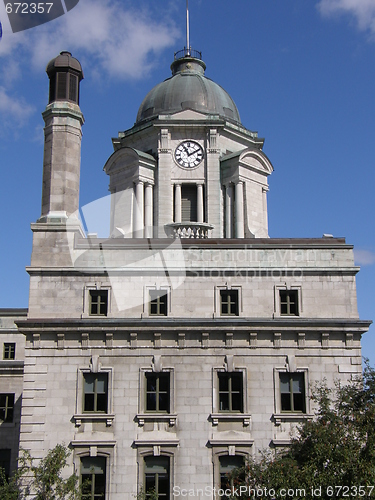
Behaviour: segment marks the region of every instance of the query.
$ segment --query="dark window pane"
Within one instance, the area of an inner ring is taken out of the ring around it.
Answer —
[[[160,394],[159,397],[159,411],[164,411],[168,412],[169,410],[169,395],[165,394]]]
[[[85,394],[84,403],[84,411],[94,411],[94,394]]]
[[[98,313],[98,307],[96,303],[92,303],[91,308],[91,314],[93,315],[97,315]]]
[[[97,411],[103,412],[107,412],[107,395],[105,394],[98,394],[97,397]]]
[[[284,303],[284,305],[282,302],[281,307],[281,314],[285,314],[286,316],[287,312],[287,304]]]
[[[283,393],[285,394],[281,394],[281,405],[282,411],[291,411],[291,403],[290,394],[288,393]]]
[[[236,375],[232,375],[232,391],[242,391],[242,373],[240,376]]]
[[[49,103],[53,102],[55,100],[56,86],[56,74],[50,77],[50,88],[49,99]]]
[[[147,391],[150,392],[156,392],[156,377],[154,376],[147,375]]]
[[[67,84],[67,74],[65,73],[57,73],[57,99],[60,99],[65,100],[67,97],[67,88],[66,90]]]
[[[148,411],[156,411],[156,394],[154,393],[148,393],[147,395],[147,399],[146,408]]]
[[[304,396],[301,394],[293,394],[294,411],[297,411],[304,412]]]
[[[74,75],[70,74],[69,94],[69,100],[76,102],[77,102],[77,87],[78,77]]]
[[[229,394],[227,393],[221,393],[219,396],[219,402],[220,410],[223,411],[228,411],[229,409]]]
[[[164,376],[160,376],[159,379],[159,390],[164,392],[169,390],[169,377]]]
[[[219,391],[228,391],[229,389],[229,380],[227,374],[220,374],[219,372]]]
[[[242,412],[242,394],[233,394],[232,397],[232,411],[235,411]]]

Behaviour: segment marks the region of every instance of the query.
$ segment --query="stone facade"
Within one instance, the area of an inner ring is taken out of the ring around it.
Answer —
[[[212,491],[208,498],[218,498],[213,489],[223,484],[225,472],[248,456],[257,456],[260,450],[288,445],[296,424],[313,417],[314,409],[308,395],[315,382],[325,379],[332,386],[337,378],[344,382],[361,373],[361,337],[370,324],[358,318],[353,250],[342,238],[300,239],[268,239],[267,216],[267,178],[274,168],[262,150],[263,140],[242,126],[234,104],[224,91],[208,85],[202,99],[183,101],[180,110],[176,110],[178,88],[174,77],[184,82],[187,96],[197,74],[203,83],[202,63],[189,56],[173,64],[174,75],[165,86],[165,98],[153,90],[142,104],[136,125],[113,140],[115,151],[104,166],[110,180],[111,204],[110,239],[84,234],[77,216],[77,198],[73,198],[66,175],[61,207],[43,205],[42,217],[33,226],[33,247],[30,267],[30,298],[27,316],[16,321],[25,343],[20,444],[38,459],[58,443],[66,443],[72,450],[70,469],[93,480],[97,497],[106,500],[123,500],[152,485],[158,490],[160,499],[173,499],[181,489]],[[76,145],[55,156],[64,159],[59,168],[79,175],[79,150],[81,115],[75,102],[74,140],[69,127],[48,131],[46,142],[63,133]],[[50,152],[44,156],[44,186],[51,175]],[[67,109],[67,102],[50,103],[48,109]],[[165,103],[165,109],[155,111],[157,102]],[[175,154],[179,146],[184,160]],[[9,335],[9,319],[3,335]],[[74,62],[62,69],[70,72]],[[22,384],[14,390],[20,395]]]

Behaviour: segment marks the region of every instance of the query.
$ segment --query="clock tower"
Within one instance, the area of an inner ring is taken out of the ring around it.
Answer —
[[[140,106],[135,124],[132,128],[121,133],[113,142],[115,151],[103,168],[110,178],[110,191],[112,195],[111,220],[111,234],[133,238],[153,237],[206,238],[268,238],[267,209],[266,194],[268,190],[267,177],[274,169],[262,149],[264,140],[241,124],[239,113],[233,100],[223,88],[205,76],[206,67],[200,52],[185,49],[175,54],[171,67],[172,76],[152,89],[147,95]]]

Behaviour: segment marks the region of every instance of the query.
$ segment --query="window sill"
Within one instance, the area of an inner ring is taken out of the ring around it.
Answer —
[[[282,422],[291,421],[299,421],[308,419],[309,420],[313,419],[314,415],[312,414],[303,413],[299,412],[287,412],[283,413],[273,414],[272,416],[274,420],[276,425],[281,425]]]
[[[148,421],[153,422],[158,421],[165,422],[169,422],[169,426],[173,426],[176,425],[177,416],[176,414],[158,413],[153,413],[149,412],[151,413],[144,413],[135,415],[139,425],[139,426],[143,426],[147,420]]]
[[[98,413],[85,413],[83,414],[77,414],[73,415],[73,419],[75,420],[75,426],[77,427],[81,426],[82,422],[89,421],[101,422],[105,421],[108,427],[112,426],[115,416],[114,414]]]
[[[244,426],[249,426],[250,424],[251,418],[251,414],[240,413],[236,412],[231,413],[227,412],[229,413],[214,413],[210,414],[210,418],[212,422],[213,425],[218,425],[219,421],[237,420],[236,421],[242,420]]]

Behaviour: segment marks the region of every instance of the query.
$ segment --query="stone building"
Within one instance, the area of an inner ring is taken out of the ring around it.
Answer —
[[[45,139],[41,217],[33,225],[29,310],[16,318],[6,314],[1,333],[7,344],[16,323],[24,341],[16,361],[2,361],[1,391],[14,392],[14,411],[22,389],[4,389],[3,374],[18,375],[24,365],[20,445],[38,458],[62,441],[71,447],[71,470],[92,481],[90,499],[117,500],[133,497],[141,489],[155,488],[161,500],[176,498],[183,489],[193,490],[198,498],[220,498],[216,490],[225,483],[226,473],[263,449],[288,445],[294,425],[314,415],[308,393],[313,383],[324,378],[332,385],[336,378],[344,381],[361,372],[361,335],[369,328],[369,322],[358,319],[353,250],[342,238],[300,239],[273,239],[268,237],[267,216],[268,176],[274,171],[263,149],[264,140],[241,124],[239,113],[229,94],[206,76],[202,54],[187,50],[177,54],[171,66],[172,76],[152,89],[142,102],[134,126],[113,139],[114,152],[105,165],[111,196],[109,239],[85,234],[78,216],[81,130],[84,120],[79,105],[80,83],[84,75],[78,61],[64,51],[46,66],[51,85],[49,103],[44,111]]]

